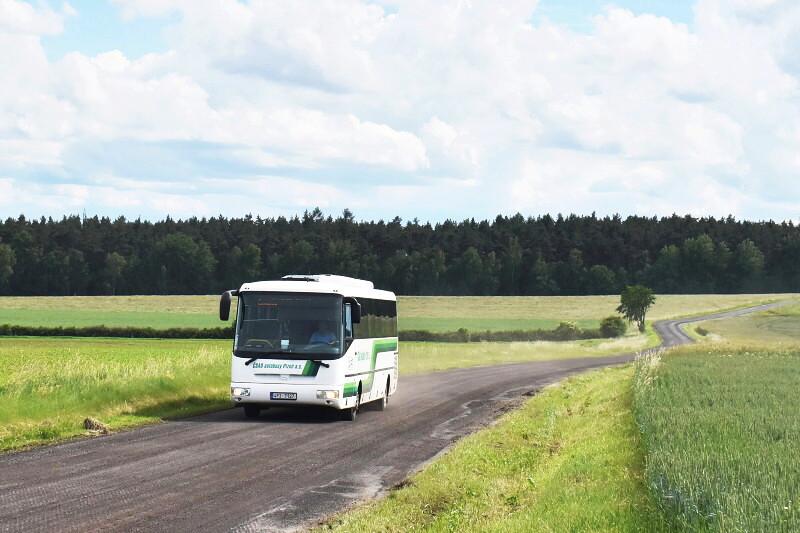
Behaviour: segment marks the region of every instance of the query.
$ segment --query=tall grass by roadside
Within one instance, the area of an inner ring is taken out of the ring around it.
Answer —
[[[800,350],[744,349],[728,345],[706,346],[686,348],[663,355],[651,354],[636,362],[634,411],[645,444],[647,483],[671,523],[681,530],[704,531],[800,531],[800,394]]]
[[[112,429],[158,421],[163,417],[185,415],[229,406],[230,341],[170,341],[102,339],[87,340],[15,338],[0,342],[0,451],[53,441],[85,433],[81,423],[88,417],[98,418]]]
[[[385,499],[368,503],[333,518],[317,530],[387,532],[432,531],[558,532],[573,531],[657,532],[665,525],[644,485],[643,461],[638,442],[639,436],[631,411],[631,366],[593,372],[566,380],[543,391],[519,409],[502,417],[496,425],[466,438],[443,456],[412,477],[403,488],[393,491]]]

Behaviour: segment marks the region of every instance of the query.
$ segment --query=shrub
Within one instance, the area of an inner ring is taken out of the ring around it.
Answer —
[[[608,338],[619,337],[625,334],[627,329],[627,324],[621,317],[615,316],[610,316],[602,319],[600,326],[600,332],[602,336]]]
[[[234,330],[232,326],[213,328],[181,328],[159,329],[135,327],[110,327],[102,326],[76,327],[54,327],[22,326],[5,324],[0,326],[0,336],[50,336],[95,337],[152,338],[185,339],[233,339]],[[425,330],[405,330],[399,332],[399,340],[404,341],[431,342],[512,342],[561,341],[583,339],[595,339],[609,336],[600,329],[580,329],[572,322],[563,322],[554,330],[524,330],[471,332],[465,328],[460,328],[456,331],[444,332],[433,332]]]
[[[699,335],[703,336],[707,336],[709,332],[708,330],[700,326],[698,326],[695,330]]]
[[[425,330],[403,330],[399,332],[399,340],[404,341],[429,342],[518,342],[555,341],[585,339],[594,339],[604,337],[599,329],[581,329],[570,323],[564,323],[558,328],[551,330],[520,330],[471,332],[464,328],[450,332],[433,332]]]
[[[146,327],[107,327],[102,325],[98,326],[76,327],[72,326],[60,327],[22,326],[5,324],[0,326],[0,336],[57,336],[80,337],[107,337],[140,338],[198,339],[233,339],[233,327],[205,328],[180,328],[158,329]]]
[[[556,340],[575,340],[579,338],[581,331],[574,322],[561,322],[554,332],[555,334]]]

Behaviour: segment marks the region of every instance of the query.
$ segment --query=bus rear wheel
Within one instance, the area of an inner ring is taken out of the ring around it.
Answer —
[[[247,418],[257,418],[260,414],[260,410],[259,406],[251,404],[247,404],[243,406],[244,413]]]
[[[390,380],[391,379],[387,378],[384,396],[377,402],[377,410],[384,411],[388,405],[389,401],[390,384]]]

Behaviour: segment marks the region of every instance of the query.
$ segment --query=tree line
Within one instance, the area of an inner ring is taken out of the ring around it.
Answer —
[[[400,294],[445,295],[555,295],[616,294],[629,284],[642,283],[659,293],[800,292],[800,228],[791,222],[755,222],[724,218],[613,216],[498,216],[493,220],[448,220],[435,224],[401,220],[357,221],[348,209],[335,218],[316,209],[291,218],[223,217],[152,221],[70,216],[59,219],[8,218],[0,224],[0,295],[207,294],[237,287],[244,281],[277,278],[288,273],[333,273],[373,280],[377,287],[390,289]]]

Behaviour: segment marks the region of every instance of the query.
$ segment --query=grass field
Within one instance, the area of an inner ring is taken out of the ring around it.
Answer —
[[[536,297],[401,297],[399,301],[399,327],[405,330],[454,331],[463,327],[472,331],[528,329],[552,329],[562,321],[573,321],[583,328],[597,327],[602,318],[614,314],[620,298],[613,296]],[[88,326],[92,325],[150,327],[163,329],[173,327],[216,327],[222,324],[218,319],[218,296],[111,296],[105,297],[0,297],[0,324],[15,324],[33,326]],[[786,298],[790,295],[661,295],[648,315],[651,320],[696,314],[751,305]]]
[[[559,532],[576,531],[657,532],[663,528],[663,521],[644,484],[644,463],[638,442],[639,436],[631,410],[631,367],[602,370],[573,378],[546,389],[518,410],[506,415],[494,426],[464,439],[441,458],[410,479],[406,486],[392,492],[384,499],[366,504],[332,519],[317,530],[386,532],[425,531]]]
[[[647,457],[647,484],[676,529],[698,531],[800,531],[800,420],[797,415],[800,408],[800,346],[785,351],[741,349],[724,345],[689,347],[667,355],[660,360],[642,361],[637,366],[635,407],[637,421],[643,432]]]
[[[401,347],[401,371],[405,374],[416,374],[455,368],[492,365],[516,362],[550,360],[583,357],[599,357],[634,352],[657,345],[659,341],[658,336],[649,328],[645,335],[631,332],[626,336],[614,339],[599,339],[565,342],[514,342],[446,343],[404,342]]]
[[[524,408],[503,418],[498,425],[470,436],[414,477],[408,486],[329,521],[321,530],[420,531],[800,531],[800,424],[796,414],[800,407],[800,304],[750,316],[703,323],[713,333],[703,338],[705,343],[668,352],[654,365],[638,364],[635,381],[632,366],[591,373],[572,379],[528,401]]]
[[[230,342],[219,341],[93,339],[8,338],[0,340],[0,451],[54,441],[85,433],[81,423],[87,417],[99,418],[113,429],[156,422],[165,417],[186,415],[228,406],[228,392],[230,381]]]
[[[80,424],[86,416],[98,418],[114,429],[226,406],[229,377],[230,341],[201,341],[46,338],[0,338],[0,450],[14,449],[29,444],[47,442],[85,433]],[[611,355],[650,347],[658,342],[651,330],[645,336],[631,332],[621,339],[562,342],[512,343],[402,343],[401,374],[406,375],[458,367],[574,357]],[[168,327],[197,316],[215,315],[217,298],[200,296],[154,297],[46,298],[1,298],[4,314],[27,312],[40,323],[59,323],[77,315],[85,317],[131,316],[141,321],[137,324]],[[505,312],[516,320],[524,310],[575,319],[595,311],[599,319],[614,302],[612,297],[582,298],[522,298],[519,305],[510,305],[516,300],[509,298],[461,298],[401,298],[401,313],[435,312],[428,320],[461,320],[446,315],[456,313],[467,318],[499,322]],[[698,296],[694,297],[665,297],[657,317],[674,313],[674,306],[681,301],[687,314],[762,301],[765,297]],[[148,324],[148,312],[168,317]],[[455,306],[462,300],[472,305]]]
[[[27,445],[50,442],[85,433],[81,423],[87,417],[98,418],[113,429],[156,422],[166,417],[182,416],[229,406],[230,360],[231,341],[213,341],[133,339],[14,338],[0,338],[0,451],[19,448]],[[408,375],[450,368],[586,356],[600,356],[629,351],[657,342],[653,332],[643,335],[634,334],[619,339],[563,342],[511,343],[402,343],[400,373]]]
[[[785,345],[800,345],[800,303],[781,307],[753,315],[724,320],[708,321],[694,325],[692,329],[703,328],[710,332],[712,340],[718,341],[723,340],[742,345],[760,345],[767,344],[776,346]]]
[[[638,368],[636,381],[631,366],[600,371],[573,378],[546,390],[492,427],[469,437],[413,478],[410,485],[334,519],[323,527],[339,530],[630,531],[692,530],[711,531],[800,530],[800,425],[796,416],[800,403],[795,391],[800,383],[800,303],[755,315],[700,324],[709,331],[702,344],[669,352],[657,364]],[[0,450],[10,450],[86,434],[81,422],[87,417],[98,418],[113,430],[225,407],[228,403],[230,341],[203,341],[47,338],[0,338]],[[436,343],[403,343],[400,372],[405,375],[458,367],[581,356],[600,356],[641,349],[658,343],[651,330],[645,336],[632,332],[620,339],[565,342],[440,344]],[[503,311],[516,321],[523,309],[574,320],[605,308],[601,301],[556,298],[510,306],[508,297],[456,307],[460,299],[408,299],[400,302],[411,316],[448,329],[452,320],[500,321]],[[96,317],[117,313],[142,317],[140,306],[157,302],[163,316],[204,314],[203,307],[217,302],[206,297],[137,297],[89,302]],[[758,303],[773,297],[663,297],[652,319],[679,314],[673,306],[683,305],[684,315]],[[55,308],[47,298],[23,301],[23,311],[51,316],[90,311],[80,299],[64,298],[72,307]]]
[[[151,327],[161,329],[176,327],[217,327],[224,324],[218,320],[219,296],[135,296],[97,297],[77,296],[75,297],[0,297],[0,324],[8,324],[32,326],[87,326],[100,325],[124,327]]]

